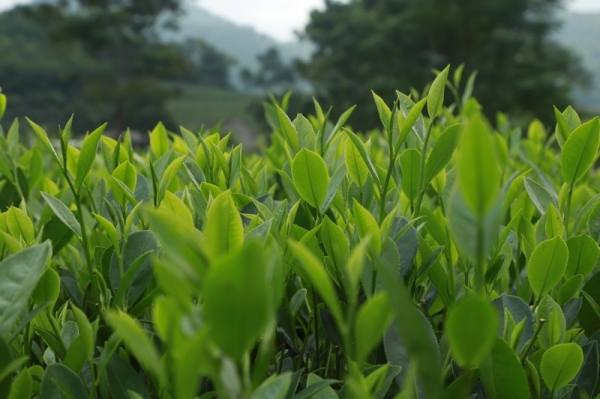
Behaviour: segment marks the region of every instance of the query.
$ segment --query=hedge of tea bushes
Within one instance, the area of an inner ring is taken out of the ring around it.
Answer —
[[[422,95],[399,93],[390,104],[373,94],[382,128],[365,134],[352,130],[351,108],[336,120],[316,102],[313,115],[286,115],[287,99],[266,106],[267,119],[273,129],[269,146],[256,153],[247,153],[226,134],[210,131],[172,133],[159,123],[151,133],[148,150],[134,150],[129,133],[116,140],[103,135],[105,125],[87,134],[78,149],[71,144],[71,121],[57,131],[44,129],[32,121],[15,121],[0,137],[0,398],[298,398],[589,398],[598,395],[600,323],[600,247],[600,178],[593,166],[599,153],[600,119],[582,122],[574,109],[555,110],[556,124],[548,127],[536,120],[524,131],[501,114],[492,124],[471,95],[474,77],[462,82],[462,67],[452,73],[446,67]],[[0,118],[7,104],[6,97],[0,94]],[[36,139],[24,140],[29,127]]]

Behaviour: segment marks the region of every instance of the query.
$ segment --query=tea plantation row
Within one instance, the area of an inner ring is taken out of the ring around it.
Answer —
[[[390,105],[374,94],[382,128],[365,135],[351,131],[351,108],[336,121],[315,101],[314,115],[289,118],[285,112],[287,100],[266,106],[266,117],[273,129],[270,145],[259,154],[243,154],[241,145],[230,145],[229,136],[210,131],[170,133],[160,123],[151,133],[148,152],[134,152],[129,134],[116,141],[103,135],[104,125],[85,136],[80,149],[71,145],[71,121],[54,135],[28,120],[37,138],[29,143],[17,121],[0,133],[0,398],[177,398],[325,399],[334,398],[589,398],[598,396],[600,325],[600,176],[594,167],[600,142],[600,118],[582,123],[574,109],[556,110],[556,126],[545,126],[535,120],[524,133],[501,114],[493,124],[486,120],[476,100],[471,98],[474,76],[462,81],[462,67],[450,74],[447,67],[422,94],[402,94]],[[0,119],[8,99],[0,94]]]

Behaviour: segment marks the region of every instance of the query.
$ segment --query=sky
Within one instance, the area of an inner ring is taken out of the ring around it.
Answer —
[[[308,21],[310,10],[323,7],[324,0],[193,0],[199,5],[218,15],[241,25],[252,26],[258,31],[266,34],[281,42],[295,40],[294,32],[302,29]],[[569,0],[567,8],[577,11],[600,11],[600,0]],[[27,0],[0,0],[0,11],[19,3],[27,3]]]

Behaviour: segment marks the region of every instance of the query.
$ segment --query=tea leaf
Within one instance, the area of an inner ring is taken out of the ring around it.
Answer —
[[[10,233],[14,238],[19,239],[23,239],[25,243],[30,243],[34,241],[35,237],[35,233],[33,224],[30,218],[25,212],[18,208],[14,207],[10,207],[7,213],[7,218],[6,220],[8,229]]]
[[[15,322],[21,317],[26,310],[28,301],[44,271],[51,257],[51,247],[49,242],[30,247],[23,250],[4,259],[0,264],[0,337],[5,337],[9,334],[13,327]]]
[[[306,272],[306,276],[310,279],[310,282],[320,294],[329,309],[335,318],[340,328],[344,325],[341,310],[339,306],[339,301],[332,284],[331,280],[321,262],[302,244],[290,240],[290,245],[294,251],[294,255],[301,263]]]
[[[573,131],[566,141],[562,150],[561,163],[561,169],[563,178],[568,184],[573,185],[585,174],[592,165],[596,157],[600,142],[600,118],[594,118],[594,119],[582,125]]]
[[[427,103],[428,114],[432,119],[438,116],[441,112],[444,101],[444,94],[448,76],[450,68],[449,64],[445,69],[438,74],[435,79],[430,88]]]
[[[210,338],[229,356],[238,362],[252,348],[273,316],[269,311],[275,305],[271,303],[272,295],[272,285],[271,272],[268,265],[268,258],[260,244],[253,242],[248,242],[242,247],[221,258],[209,271],[206,277],[203,288],[204,302],[204,317],[210,331]]]
[[[481,372],[481,377],[487,398],[491,399],[514,398],[521,398],[525,399],[530,397],[528,384],[526,374],[517,357],[513,351],[504,340],[496,336],[490,354],[481,361],[478,368]]]
[[[446,332],[450,347],[455,359],[461,366],[466,367],[472,366],[480,362],[490,350],[494,342],[498,325],[498,318],[492,306],[486,301],[477,297],[467,297],[453,307],[449,312],[446,324]]]
[[[494,142],[486,124],[480,116],[475,116],[465,125],[460,139],[458,156],[457,160],[458,182],[466,204],[475,215],[482,216],[489,210],[496,199],[501,176],[494,148]]]
[[[538,297],[541,297],[556,285],[564,275],[566,270],[569,254],[567,245],[561,237],[557,236],[552,239],[546,240],[536,247],[531,255],[527,266],[528,278],[533,290]]]
[[[600,249],[596,241],[589,236],[585,235],[581,235],[568,238],[567,243],[569,253],[569,257],[566,271],[565,272],[565,278],[570,278],[578,274],[585,276],[589,275],[593,271],[597,264],[600,257]]]
[[[369,171],[365,162],[362,158],[359,152],[354,144],[351,140],[346,140],[345,149],[345,155],[344,159],[347,171],[350,177],[358,187],[362,188],[366,181],[369,174]]]
[[[401,145],[406,139],[408,135],[415,125],[418,119],[422,117],[421,113],[426,104],[428,100],[428,96],[414,105],[410,110],[400,125],[400,131],[395,143],[395,152],[397,153]],[[403,115],[401,110],[398,115]]]
[[[551,392],[555,392],[559,389],[567,385],[579,372],[583,363],[583,351],[576,343],[567,343],[554,346],[546,351],[541,358],[540,371],[545,384],[550,388]]]
[[[420,189],[419,185],[420,163],[421,156],[420,152],[414,149],[409,149],[400,154],[400,163],[402,170],[402,190],[411,201],[415,199]]]
[[[7,99],[6,95],[0,93],[0,120],[1,120],[3,116],[6,109]]]
[[[557,202],[543,186],[536,182],[526,177],[524,180],[524,184],[527,192],[533,203],[540,214],[546,213],[547,209],[551,204],[557,207]]]
[[[80,153],[77,168],[76,179],[74,185],[76,190],[79,191],[82,185],[93,166],[96,156],[99,141],[107,124],[103,124],[84,139]]]
[[[318,209],[325,199],[327,195],[328,186],[330,181],[327,168],[322,158],[316,153],[303,148],[297,154],[292,163],[292,174],[294,185],[302,198],[313,207]]]
[[[166,129],[163,124],[159,122],[149,135],[150,143],[150,148],[153,155],[157,158],[159,158],[168,152],[169,148],[169,142],[168,135]]]
[[[57,363],[48,366],[44,373],[41,383],[41,396],[45,398],[52,399],[77,398],[85,398],[89,396],[83,382],[78,375],[63,365]]]
[[[282,108],[277,105],[276,106],[277,115],[279,123],[279,126],[284,137],[294,152],[298,151],[299,147],[299,140],[298,133],[295,126],[292,123],[290,119]]]
[[[455,149],[459,141],[460,133],[462,129],[462,125],[457,124],[448,127],[438,138],[435,143],[431,153],[427,160],[424,173],[424,183],[427,184],[445,168],[451,160]]]
[[[124,342],[127,347],[145,369],[154,377],[160,380],[163,378],[163,369],[157,349],[137,320],[133,319],[130,315],[119,310],[110,310],[105,316],[108,324]]]
[[[389,300],[385,292],[379,293],[372,297],[362,306],[357,315],[355,331],[356,343],[356,361],[360,363],[364,362],[371,351],[383,338],[384,333],[388,328],[393,319],[393,314],[389,305]]]
[[[60,167],[63,168],[63,163],[61,158],[59,157],[51,143],[46,132],[39,126],[30,120],[31,119],[26,118],[26,119],[34,132],[38,138],[43,144],[50,152]]]
[[[186,158],[186,156],[181,156],[172,162],[171,162],[165,171],[161,179],[156,197],[157,204],[160,204],[168,188],[173,182],[178,172]],[[132,187],[132,191],[134,190]]]
[[[236,207],[229,191],[225,191],[217,196],[208,208],[206,226],[204,233],[207,251],[215,261],[220,256],[233,251],[242,246],[244,238],[244,231],[241,218]]]
[[[380,254],[382,246],[380,229],[373,215],[357,201],[354,199],[353,208],[353,215],[355,219],[356,227],[360,238],[363,239],[368,236],[371,236],[369,247],[374,254]]]
[[[128,161],[121,163],[113,172],[111,177],[118,181],[110,180],[111,188],[116,201],[123,206],[127,200],[131,201],[128,194],[118,182],[120,182],[132,192],[134,192],[137,184],[137,172],[134,166]]]

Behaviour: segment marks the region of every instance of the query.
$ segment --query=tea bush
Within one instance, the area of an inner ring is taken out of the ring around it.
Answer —
[[[148,153],[134,152],[129,135],[117,141],[102,135],[104,125],[85,136],[80,149],[70,144],[70,120],[53,142],[41,127],[28,120],[38,140],[29,147],[20,142],[18,121],[0,139],[0,398],[312,398],[588,398],[598,394],[600,323],[600,247],[600,176],[594,169],[600,138],[599,117],[582,124],[574,109],[555,110],[557,123],[549,129],[535,120],[524,134],[500,114],[495,127],[482,116],[478,102],[470,97],[474,78],[461,85],[461,67],[450,76],[448,67],[439,73],[421,99],[398,93],[396,102],[387,104],[374,94],[383,129],[363,137],[347,126],[351,108],[334,123],[315,100],[315,114],[290,119],[285,111],[287,100],[266,106],[266,118],[274,129],[269,147],[260,154],[246,154],[218,132],[167,132],[160,123],[151,133]],[[453,94],[454,104],[444,108],[446,91]],[[7,99],[0,95],[0,115]]]

